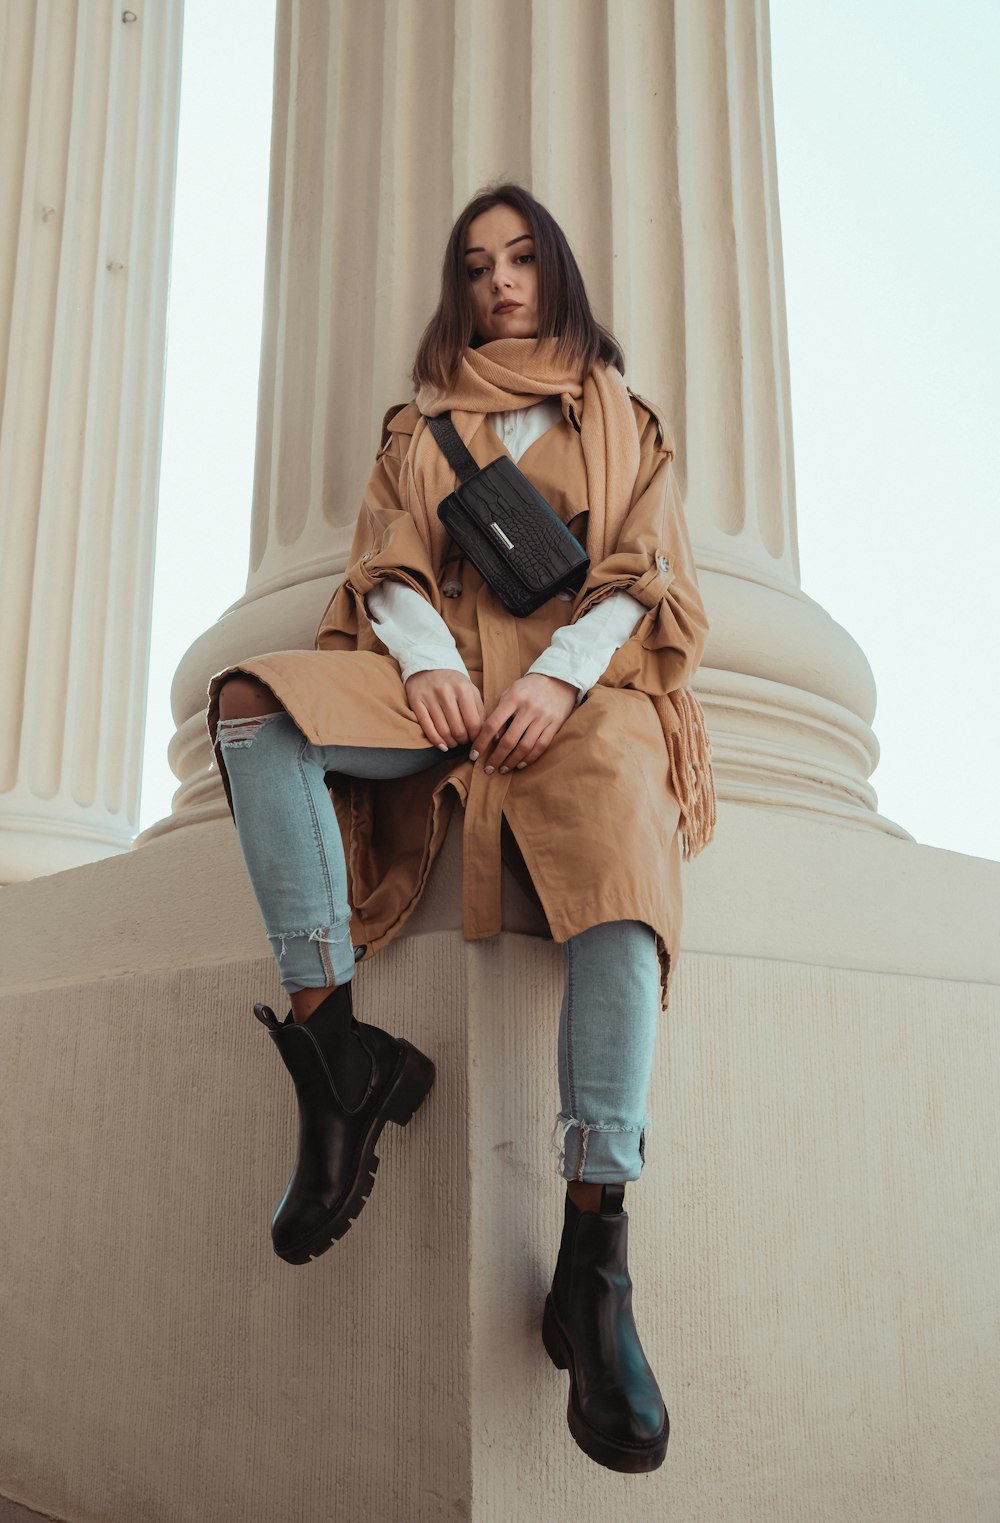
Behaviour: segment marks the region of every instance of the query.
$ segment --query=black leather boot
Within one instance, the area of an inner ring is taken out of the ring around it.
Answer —
[[[655,1470],[664,1460],[670,1426],[658,1384],[644,1355],[631,1311],[632,1285],[627,1263],[628,1215],[621,1209],[625,1186],[603,1186],[601,1213],[580,1212],[567,1195],[564,1227],[552,1288],[545,1302],[542,1340],[556,1368],[570,1370],[568,1425],[575,1440],[590,1458],[612,1470],[631,1473]]]
[[[256,1003],[254,1013],[267,1028],[294,1083],[300,1116],[298,1157],[270,1228],[275,1252],[288,1263],[303,1264],[322,1253],[347,1232],[370,1194],[379,1160],[374,1150],[383,1129],[390,1120],[405,1126],[431,1089],[435,1075],[434,1065],[411,1044],[354,1019],[350,983],[335,988],[305,1022],[295,1023],[291,1013],[280,1023],[269,1007]]]

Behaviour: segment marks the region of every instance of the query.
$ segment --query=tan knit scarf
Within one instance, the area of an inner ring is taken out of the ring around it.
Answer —
[[[587,487],[587,552],[595,565],[614,551],[631,504],[640,458],[638,430],[625,382],[615,367],[598,365],[581,380],[579,373],[556,361],[557,340],[501,339],[464,352],[458,377],[447,391],[423,387],[415,400],[422,414],[434,417],[448,410],[459,434],[467,445],[486,414],[524,408],[548,397],[567,397],[578,405]],[[672,783],[681,808],[681,837],[684,858],[697,855],[712,838],[717,814],[709,741],[701,705],[687,687],[651,700],[660,718],[670,758]],[[412,517],[437,567],[444,557],[448,537],[436,514],[437,504],[456,487],[455,475],[422,418],[416,427],[400,473],[400,502]]]

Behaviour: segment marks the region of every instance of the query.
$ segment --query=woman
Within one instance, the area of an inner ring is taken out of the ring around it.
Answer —
[[[507,184],[478,195],[459,216],[446,247],[440,303],[422,338],[413,370],[417,401],[389,411],[344,581],[324,614],[314,649],[250,659],[212,679],[209,720],[244,854],[292,1008],[284,1021],[256,1006],[295,1082],[301,1120],[299,1157],[271,1228],[275,1251],[292,1263],[307,1262],[348,1230],[373,1184],[376,1140],[389,1119],[405,1125],[433,1084],[433,1064],[407,1042],[354,1019],[350,993],[355,967],[393,939],[418,901],[457,797],[464,807],[464,934],[472,940],[500,932],[500,827],[511,830],[568,969],[558,1039],[562,1165],[567,1187],[563,1233],[542,1332],[550,1357],[570,1374],[569,1428],[596,1461],[623,1472],[655,1469],[665,1456],[669,1420],[632,1320],[624,1187],[642,1172],[646,1102],[657,1028],[680,926],[679,856],[710,838],[714,803],[701,711],[685,689],[701,655],[706,627],[664,425],[651,407],[625,389],[621,349],[593,317],[573,254],[553,217],[520,187]],[[449,541],[435,511],[456,480],[425,421],[446,411],[481,466],[507,451],[587,548],[591,569],[578,593],[551,599],[529,617],[516,620]]]

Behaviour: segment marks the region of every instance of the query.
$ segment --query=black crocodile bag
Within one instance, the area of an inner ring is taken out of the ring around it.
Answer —
[[[547,502],[507,455],[481,468],[462,441],[448,414],[426,419],[433,436],[458,477],[459,487],[438,505],[437,515],[457,545],[512,614],[523,618],[562,590],[577,591],[586,577],[590,562],[582,546]]]

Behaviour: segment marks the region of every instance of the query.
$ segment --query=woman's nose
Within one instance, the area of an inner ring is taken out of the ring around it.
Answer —
[[[504,285],[509,285],[511,284],[509,271],[498,268],[494,269],[492,281],[492,286],[494,290],[498,290]]]

